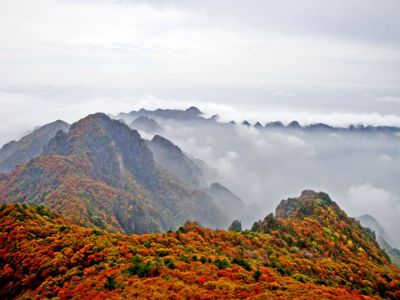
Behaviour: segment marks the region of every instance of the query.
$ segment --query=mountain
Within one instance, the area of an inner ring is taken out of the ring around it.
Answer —
[[[363,215],[357,218],[363,226],[367,227],[373,230],[376,236],[378,242],[382,249],[384,249],[386,252],[390,257],[393,263],[400,267],[400,250],[397,249],[391,246],[392,242],[389,236],[380,224],[375,218],[370,215]]]
[[[322,192],[316,192],[308,190],[302,192],[300,197],[282,200],[276,209],[275,215],[269,214],[264,220],[254,223],[252,231],[261,232],[271,235],[271,241],[276,245],[288,249],[292,253],[299,253],[303,257],[313,261],[313,265],[307,275],[324,284],[328,282],[348,286],[361,291],[365,294],[376,295],[392,299],[396,297],[390,293],[386,294],[386,289],[393,283],[391,278],[385,283],[378,284],[373,280],[381,277],[384,269],[389,267],[396,270],[385,251],[380,248],[372,230],[361,226],[359,221],[349,217],[339,207],[328,195]],[[271,260],[271,264],[285,269],[292,264],[277,264]],[[319,270],[329,267],[334,277]],[[400,286],[397,282],[394,286],[396,292],[400,295]],[[400,271],[393,271],[398,275]]]
[[[163,109],[159,108],[155,110],[149,110],[142,108],[137,111],[132,111],[128,113],[120,113],[114,118],[123,120],[127,123],[130,124],[140,117],[144,117],[147,119],[140,119],[140,123],[148,123],[148,119],[152,119],[156,122],[161,121],[176,121],[182,123],[188,122],[193,123],[193,121],[209,124],[219,125],[224,124],[219,121],[219,115],[214,115],[209,118],[205,118],[203,112],[195,106],[192,106],[185,110],[177,109]],[[319,133],[320,132],[324,133],[328,132],[359,133],[394,134],[400,133],[400,128],[393,126],[377,126],[358,124],[356,125],[352,124],[347,127],[336,127],[323,123],[315,123],[303,126],[297,121],[293,119],[286,127],[281,121],[269,122],[264,125],[257,121],[253,126],[254,127],[260,130],[266,129],[291,130]],[[248,120],[244,120],[240,125],[247,126],[252,126],[250,122]],[[226,124],[231,126],[236,124],[236,122],[232,121]],[[147,124],[144,128],[152,127],[153,125]]]
[[[158,122],[153,119],[146,116],[141,116],[131,122],[130,127],[132,128],[149,133],[160,133],[164,130],[162,128],[158,123]]]
[[[302,127],[299,123],[299,122],[295,120],[293,121],[292,122],[288,124],[287,128],[296,129],[301,129]]]
[[[187,155],[177,146],[167,139],[159,135],[155,135],[148,145],[152,152],[155,160],[161,165],[174,175],[182,182],[193,188],[204,188],[207,183],[206,179],[201,169],[197,163]]]
[[[258,222],[254,231],[227,231],[207,229],[193,223],[187,223],[177,231],[163,234],[126,235],[109,233],[101,230],[80,227],[56,213],[43,207],[17,204],[0,206],[0,298],[5,299],[54,299],[137,299],[320,299],[400,299],[400,270],[391,264],[376,242],[371,231],[360,226],[358,222],[350,218],[325,194],[308,191],[295,200],[282,203],[278,209],[280,217],[269,216],[263,221]]]
[[[143,108],[138,111],[132,111],[128,113],[121,113],[117,115],[117,118],[121,118],[129,122],[131,122],[135,119],[141,116],[145,116],[149,118],[160,119],[165,119],[188,120],[206,120],[202,117],[203,113],[196,107],[192,106],[185,110],[175,109],[164,109],[148,110]]]
[[[254,220],[253,218],[258,213],[252,207],[248,207],[243,201],[243,200],[236,195],[226,187],[219,183],[216,182],[211,184],[209,188],[206,189],[206,193],[213,198],[216,204],[220,210],[225,212],[229,217],[231,221],[238,219],[245,223],[249,223],[251,219]]]
[[[155,161],[146,141],[141,138],[137,131],[116,120],[112,120],[104,114],[98,113],[86,117],[71,126],[68,133],[59,131],[45,148],[43,155],[17,168],[10,174],[0,178],[0,202],[17,202],[38,205],[42,204],[61,213],[81,225],[100,228],[115,232],[140,233],[175,229],[187,220],[195,220],[204,226],[221,227],[227,224],[226,218],[215,205],[210,197],[203,192],[183,185],[179,180]]]
[[[58,119],[57,121],[47,124],[36,129],[32,132],[26,135],[17,141],[11,141],[3,146],[0,151],[0,172],[9,172],[14,169],[16,165],[25,163],[41,154],[45,145],[48,143],[51,138],[55,136],[58,131],[61,130],[66,132],[69,128],[69,124]]]
[[[265,123],[265,128],[271,128],[278,129],[276,128],[280,129],[285,127],[285,126],[282,122],[278,121],[274,121],[276,122],[270,122],[266,124]]]
[[[207,167],[202,164],[201,161],[191,158],[186,154],[177,146],[167,139],[156,134],[148,144],[153,154],[154,159],[170,172],[177,177],[180,181],[193,188],[203,189],[207,195],[213,199],[217,207],[227,215],[229,220],[238,219],[243,220],[246,224],[250,222],[256,214],[255,208],[246,206],[243,201],[226,187],[218,183],[214,183],[207,187]]]
[[[305,126],[301,126],[299,122],[294,120],[286,126],[280,121],[266,123],[264,127],[258,122],[254,127],[258,129],[279,129],[283,130],[290,129],[301,130],[305,132],[333,132],[356,133],[371,133],[394,134],[400,132],[400,128],[392,126],[374,126],[354,125],[350,125],[347,127],[335,127],[322,123],[316,123]]]

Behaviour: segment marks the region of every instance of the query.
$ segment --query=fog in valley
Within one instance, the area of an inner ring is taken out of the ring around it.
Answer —
[[[246,204],[256,203],[260,208],[257,218],[261,218],[274,210],[280,200],[299,195],[302,190],[309,189],[327,192],[350,216],[357,217],[364,214],[369,214],[376,218],[388,232],[398,248],[400,244],[400,235],[398,229],[400,225],[400,188],[398,175],[400,171],[400,135],[393,133],[356,132],[335,130],[305,130],[299,129],[257,128],[240,124],[219,123],[212,121],[187,121],[157,120],[163,127],[162,135],[175,143],[187,153],[205,162],[217,172],[211,180],[220,182],[243,199]],[[143,137],[152,138],[151,134],[141,131]]]

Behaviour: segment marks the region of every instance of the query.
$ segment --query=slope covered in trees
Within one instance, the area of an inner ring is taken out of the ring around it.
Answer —
[[[398,269],[390,263],[384,252],[380,249],[370,232],[351,219],[323,194],[303,194],[294,206],[281,205],[278,215],[286,210],[294,212],[290,216],[278,217],[268,216],[264,221],[255,223],[254,230],[242,232],[220,231],[203,228],[194,223],[188,223],[175,232],[127,236],[89,228],[80,227],[41,206],[37,207],[17,204],[0,206],[0,297],[7,298],[31,299],[56,297],[60,299],[111,298],[136,298],[161,299],[168,297],[175,299],[187,298],[191,299],[242,298],[273,299],[370,299],[382,298],[395,299],[400,298],[400,274]]]
[[[68,133],[60,132],[53,138],[45,148],[44,154],[24,165],[18,166],[10,175],[3,175],[0,179],[0,203],[18,202],[38,205],[43,204],[71,218],[80,225],[93,226],[111,231],[129,233],[142,233],[175,229],[189,219],[197,221],[205,226],[222,227],[227,223],[225,217],[214,204],[212,199],[205,193],[185,186],[173,175],[156,163],[148,146],[138,133],[119,121],[112,120],[103,113],[91,115],[73,124]]]

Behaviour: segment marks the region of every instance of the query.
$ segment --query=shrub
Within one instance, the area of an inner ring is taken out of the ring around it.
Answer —
[[[253,277],[256,282],[258,282],[259,279],[262,274],[260,270],[258,269],[253,273]]]
[[[242,267],[246,270],[249,271],[251,270],[251,266],[248,262],[243,259],[239,258],[234,258],[232,261],[233,264],[236,264]]]
[[[145,262],[147,263],[142,262],[142,261],[139,256],[135,256],[132,260],[132,265],[127,268],[126,271],[131,275],[136,275],[140,277],[149,277],[150,275],[151,270],[151,266],[150,262]]]
[[[225,269],[229,267],[230,266],[229,262],[225,259],[221,260],[220,259],[216,259],[215,261],[215,265],[216,265],[218,269]]]
[[[114,290],[116,286],[116,283],[114,279],[111,275],[108,275],[106,281],[104,285],[104,289],[105,288],[109,290]]]

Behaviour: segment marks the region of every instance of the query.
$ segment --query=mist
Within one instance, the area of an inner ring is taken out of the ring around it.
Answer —
[[[223,123],[159,120],[164,130],[163,135],[172,141],[188,153],[202,160],[217,171],[216,180],[224,184],[248,204],[254,203],[261,207],[260,214],[254,218],[261,218],[274,211],[280,200],[299,195],[302,190],[309,189],[326,192],[352,217],[369,214],[376,218],[388,232],[398,248],[400,244],[400,217],[400,189],[398,178],[400,170],[400,136],[393,134],[352,132],[342,131],[335,132],[327,131],[312,132],[293,129],[257,129],[253,127]]]

